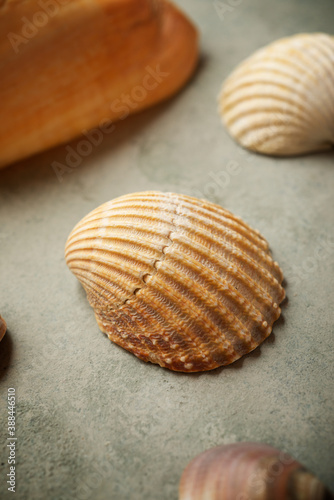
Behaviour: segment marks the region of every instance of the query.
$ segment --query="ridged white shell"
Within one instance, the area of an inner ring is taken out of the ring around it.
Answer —
[[[4,336],[6,332],[7,327],[6,324],[5,320],[1,317],[1,314],[0,317],[0,342]]]
[[[225,81],[219,101],[219,107],[224,122],[232,137],[244,147],[259,153],[281,156],[303,154],[309,152],[330,149],[334,144],[334,37],[326,34],[301,34],[279,40],[260,50],[239,65],[229,78]]]
[[[217,205],[191,197],[169,193],[145,192],[120,197],[101,206],[85,217],[72,231],[66,245],[66,262],[84,287],[100,328],[113,341],[142,359],[173,370],[188,372],[209,370],[232,362],[254,349],[270,334],[273,322],[280,316],[279,303],[283,300],[282,273],[277,263],[272,260],[265,240],[240,219]]]

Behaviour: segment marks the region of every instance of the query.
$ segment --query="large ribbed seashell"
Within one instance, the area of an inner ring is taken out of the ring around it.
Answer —
[[[84,218],[72,231],[66,245],[66,262],[84,287],[100,328],[110,339],[142,359],[173,370],[189,372],[208,370],[231,363],[258,346],[271,332],[273,323],[280,315],[279,303],[284,299],[284,291],[281,286],[282,274],[278,264],[271,259],[267,243],[260,234],[241,220],[219,206],[191,197],[169,193],[145,192],[120,197],[99,207]]]
[[[219,104],[224,123],[232,136],[244,147],[259,153],[284,156],[302,154],[309,152],[330,149],[334,144],[334,37],[317,32],[316,34],[301,34],[279,40],[260,50],[242,63],[237,68],[224,83]]]
[[[182,474],[179,491],[179,500],[330,500],[334,497],[317,478],[289,455],[270,446],[265,444],[249,442],[218,446],[202,453],[192,460]]]
[[[89,154],[89,148],[101,143],[104,137],[112,132],[113,126],[108,122],[123,119],[172,95],[184,85],[195,69],[198,57],[198,41],[197,30],[181,11],[167,0],[12,0],[4,2],[0,0],[0,93],[1,109],[0,132],[0,168],[20,159],[81,136],[86,146],[82,148],[82,156]]]
[[[0,342],[4,336],[6,332],[7,327],[6,324],[5,320],[3,319],[1,315],[0,316]]]

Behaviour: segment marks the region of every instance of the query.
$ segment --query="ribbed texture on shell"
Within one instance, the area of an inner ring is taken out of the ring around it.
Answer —
[[[290,456],[268,445],[259,443],[237,443],[239,444],[224,445],[205,451],[192,460],[183,472],[180,483],[179,500],[328,500],[333,499],[332,495],[318,479]]]
[[[121,197],[103,205],[86,216],[72,231],[66,245],[66,260],[69,267],[84,286],[100,327],[112,340],[140,358],[174,370],[189,372],[208,370],[231,363],[255,348],[270,334],[273,322],[280,316],[279,303],[284,299],[284,291],[281,286],[282,274],[277,263],[272,260],[266,241],[239,218],[218,206],[195,198],[170,193],[144,192]]]
[[[333,148],[334,142],[334,37],[324,34],[302,34],[280,40],[258,51],[252,56],[239,65],[225,82],[219,100],[219,108],[224,122],[232,137],[245,147],[256,152],[275,155],[292,155]]]
[[[1,314],[0,317],[0,341],[1,341],[6,332],[7,327],[6,324],[5,320],[1,317]]]

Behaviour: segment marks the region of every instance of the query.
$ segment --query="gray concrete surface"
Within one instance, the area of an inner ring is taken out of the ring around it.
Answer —
[[[333,271],[334,267],[333,200],[334,176],[333,153],[282,160],[245,153],[226,135],[216,111],[216,97],[224,78],[246,56],[274,39],[299,32],[323,31],[333,33],[334,4],[332,0],[262,0],[224,1],[225,5],[234,5],[221,20],[212,1],[178,0],[178,4],[195,20],[201,32],[202,62],[192,82],[175,99],[116,125],[115,131],[60,183],[50,165],[54,161],[65,162],[66,151],[63,146],[0,172],[0,312],[8,322],[8,331],[1,345],[1,441],[0,498],[11,498],[5,484],[8,471],[6,440],[6,388],[15,387],[17,395],[17,500],[44,500],[93,499],[100,500],[176,500],[180,474],[192,457],[211,446],[245,440],[263,441],[291,453],[334,489],[333,464]],[[272,336],[257,350],[231,366],[201,375],[176,374],[142,362],[113,344],[100,332],[79,283],[67,269],[63,257],[64,243],[75,222],[99,204],[122,194],[147,189],[181,192],[205,197],[235,212],[264,234],[285,274],[288,299]],[[239,162],[238,174],[226,180],[227,163],[232,160]],[[220,185],[212,181],[213,174],[224,180]]]

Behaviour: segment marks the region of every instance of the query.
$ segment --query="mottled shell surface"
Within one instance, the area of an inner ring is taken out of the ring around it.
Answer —
[[[100,328],[113,341],[142,359],[176,371],[190,372],[203,371],[229,364],[256,348],[271,332],[273,323],[281,315],[279,305],[285,295],[282,286],[282,273],[277,263],[273,261],[264,238],[239,218],[217,205],[191,197],[171,193],[145,192],[123,196],[101,206],[86,216],[71,232],[66,245],[66,262],[84,287]]]
[[[202,453],[192,460],[182,474],[179,491],[179,500],[330,500],[334,497],[317,478],[289,455],[270,446],[265,444],[249,442],[218,446]]]
[[[318,33],[314,34],[301,34],[279,40],[260,50],[239,65],[225,82],[219,100],[219,108],[223,121],[232,137],[244,147],[259,153],[281,156],[303,154],[333,148],[334,144],[334,37],[326,34]]]
[[[1,317],[1,314],[0,317],[0,342],[4,336],[6,332],[7,327],[6,324],[5,320]]]

